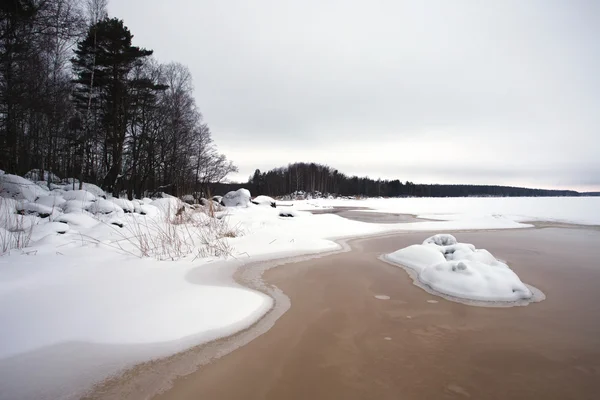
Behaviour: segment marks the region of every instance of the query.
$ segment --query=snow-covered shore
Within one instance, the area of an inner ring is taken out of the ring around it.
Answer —
[[[422,218],[440,220],[461,220],[468,216],[474,218],[497,215],[521,222],[540,221],[547,221],[586,225],[600,225],[600,197],[464,197],[460,198],[378,198],[356,199],[318,199],[283,202],[305,210],[311,210],[331,207],[370,208],[364,212],[413,214]]]
[[[188,347],[229,335],[251,325],[269,310],[273,299],[263,294],[240,286],[231,278],[238,266],[261,259],[276,258],[335,250],[339,247],[333,239],[405,231],[439,231],[525,228],[530,226],[519,222],[532,219],[563,220],[565,214],[555,215],[540,197],[540,208],[531,208],[532,200],[524,198],[522,210],[512,198],[511,214],[505,215],[498,199],[464,199],[469,205],[456,205],[461,199],[445,199],[430,210],[402,205],[402,199],[355,201],[343,201],[342,205],[357,204],[395,213],[444,213],[453,215],[434,221],[393,224],[375,224],[352,221],[332,214],[314,215],[300,209],[341,205],[339,200],[294,202],[294,206],[276,208],[251,204],[246,207],[230,207],[207,216],[206,210],[190,209],[174,198],[130,202],[122,199],[102,198],[100,192],[66,190],[62,187],[52,191],[29,182],[24,198],[4,200],[3,233],[29,232],[28,246],[4,252],[0,262],[0,371],[9,371],[16,364],[26,376],[29,362],[50,370],[59,360],[70,372],[61,379],[39,380],[35,384],[15,385],[14,374],[0,374],[0,387],[9,387],[2,376],[12,380],[10,387],[15,391],[0,390],[0,398],[76,398],[87,385],[138,362],[172,354]],[[98,358],[98,369],[78,369],[78,358],[57,350],[82,345],[136,347],[135,356],[127,357],[128,351],[121,351],[113,357],[107,353]],[[580,208],[579,198],[561,199],[562,207]],[[597,214],[586,219],[578,215],[568,222],[595,221]],[[164,239],[165,234],[177,238],[174,250]],[[409,199],[412,204],[430,199]],[[183,220],[174,223],[174,214]],[[209,248],[214,241],[220,244],[215,248]],[[598,210],[599,198],[592,204]]]

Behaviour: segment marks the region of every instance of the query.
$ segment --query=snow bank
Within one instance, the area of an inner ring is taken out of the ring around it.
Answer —
[[[222,204],[228,207],[248,207],[250,203],[251,195],[249,190],[242,188],[236,191],[232,191],[225,194],[221,200]]]
[[[446,234],[438,234],[425,240],[422,245],[414,245],[383,256],[387,260],[408,267],[414,271],[419,282],[442,294],[462,299],[478,301],[497,302],[511,302],[530,299],[534,296],[531,291],[507,265],[497,260],[491,253],[483,249],[477,249],[471,244],[459,243],[454,236]]]
[[[17,265],[0,260],[2,275],[0,297],[2,303],[12,306],[0,308],[0,319],[3,329],[0,345],[0,359],[60,343],[80,341],[95,343],[132,344],[164,342],[180,340],[200,333],[202,342],[230,333],[230,325],[248,325],[271,306],[270,298],[260,293],[234,286],[230,287],[207,284],[199,285],[186,279],[185,275],[194,269],[193,265],[165,265],[147,260],[131,259],[125,265],[113,255],[103,255],[100,250],[90,252],[102,260],[83,267],[80,257],[51,255],[25,258]],[[22,288],[27,288],[29,296],[20,296]],[[61,228],[51,225],[55,231]]]
[[[102,248],[90,248],[68,253],[61,247],[59,256],[55,251],[43,256],[19,256],[19,262],[13,257],[0,257],[0,303],[8,306],[0,307],[0,372],[0,399],[78,399],[91,384],[135,363],[170,355],[195,345],[226,336],[250,326],[272,306],[271,297],[238,286],[225,276],[231,271],[221,266],[204,265],[199,268],[190,262],[176,264],[122,257]],[[24,375],[14,379],[14,365],[44,379],[33,379],[23,384]],[[65,374],[55,374],[56,366],[69,372]],[[115,351],[97,355],[97,348]],[[86,357],[76,357],[75,352]]]

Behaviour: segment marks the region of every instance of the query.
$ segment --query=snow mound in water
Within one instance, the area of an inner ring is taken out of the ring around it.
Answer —
[[[457,242],[456,238],[452,235],[448,234],[437,234],[435,235],[430,237],[426,239],[423,243],[424,245],[427,244],[434,244],[440,246],[454,245],[458,243]]]
[[[386,255],[384,258],[394,263],[403,265],[414,271],[419,282],[438,292],[449,296],[476,301],[507,302],[530,299],[534,296],[531,291],[507,265],[499,261],[489,252],[483,249],[477,249],[472,244],[460,243],[451,235],[435,235],[425,240],[423,245],[413,245]]]
[[[248,207],[250,203],[251,195],[249,190],[242,188],[235,191],[231,191],[224,195],[221,201],[227,207]]]

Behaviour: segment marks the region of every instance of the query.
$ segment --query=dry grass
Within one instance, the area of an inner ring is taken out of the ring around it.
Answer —
[[[225,219],[216,218],[214,211],[209,209],[183,205],[175,211],[174,215],[166,214],[162,220],[148,217],[131,217],[127,224],[121,228],[114,228],[120,238],[113,243],[122,250],[140,257],[149,257],[161,260],[177,260],[190,255],[194,255],[194,259],[210,257],[229,257],[234,251],[226,239],[239,236],[241,231],[235,227],[230,227]]]
[[[8,200],[0,197],[0,256],[14,249],[22,249],[28,246],[31,239],[33,228],[33,224],[26,224],[25,222],[27,217],[16,213],[16,211],[13,207],[12,200]]]

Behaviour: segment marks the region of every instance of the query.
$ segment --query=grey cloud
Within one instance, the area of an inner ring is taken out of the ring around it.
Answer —
[[[198,103],[221,149],[240,165],[240,177],[245,178],[256,168],[264,169],[295,161],[321,161],[352,173],[386,177],[398,169],[410,180],[433,179],[495,184],[514,179],[527,186],[597,186],[600,115],[600,47],[598,43],[600,3],[593,1],[550,2],[544,0],[487,2],[463,1],[256,1],[112,0],[109,12],[124,19],[134,34],[136,43],[153,49],[160,61],[177,60],[189,66],[194,76]]]

